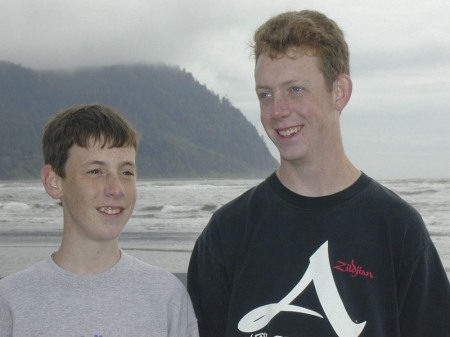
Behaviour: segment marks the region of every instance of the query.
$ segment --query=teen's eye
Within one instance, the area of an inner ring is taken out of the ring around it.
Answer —
[[[272,96],[272,94],[268,92],[259,92],[261,93],[257,93],[258,98],[261,100],[267,99],[268,98]]]
[[[134,172],[130,170],[125,170],[127,171],[123,171],[122,174],[125,176],[131,176],[129,177],[135,176],[135,173]]]
[[[98,175],[102,173],[100,169],[93,169],[89,171],[88,170],[88,174],[94,175]]]
[[[291,89],[292,92],[295,93],[299,93],[303,91],[303,88],[298,86],[293,86]]]

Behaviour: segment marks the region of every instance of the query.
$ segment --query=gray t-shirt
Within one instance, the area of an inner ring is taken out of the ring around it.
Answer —
[[[82,276],[68,272],[56,265],[51,257],[25,270],[9,276],[0,281],[0,337],[16,336],[20,337],[35,336],[96,337],[118,337],[131,336],[136,337],[187,336],[198,337],[197,323],[187,291],[181,282],[172,274],[162,269],[149,265],[123,252],[120,261],[110,270],[96,275]]]

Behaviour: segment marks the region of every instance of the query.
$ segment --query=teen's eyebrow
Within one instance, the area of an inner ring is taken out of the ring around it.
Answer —
[[[289,86],[295,84],[301,85],[305,87],[311,87],[311,81],[307,80],[297,79],[291,79],[293,80],[288,80],[281,83],[280,85],[283,86]],[[269,85],[259,84],[261,85],[256,85],[255,88],[256,90],[261,89],[270,89],[273,87]]]
[[[284,82],[280,83],[284,86],[297,85],[299,85],[305,87],[310,87],[311,85],[311,81],[304,79],[291,79],[293,80],[288,80]]]
[[[121,167],[123,166],[127,166],[136,167],[136,166],[135,162],[129,161],[124,161],[126,162],[122,162],[120,165]]]
[[[272,88],[268,85],[257,85],[256,84],[255,89],[269,89]]]
[[[100,160],[92,160],[81,165],[83,166],[98,165],[102,166],[106,166],[108,164],[104,161]],[[119,165],[121,167],[125,166],[129,166],[136,167],[136,166],[135,162],[131,161],[122,161],[124,162],[120,162]]]

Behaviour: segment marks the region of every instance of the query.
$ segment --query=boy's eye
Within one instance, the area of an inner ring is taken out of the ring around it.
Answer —
[[[258,93],[257,95],[259,99],[264,99],[272,96],[271,95],[269,92],[260,92],[262,93]]]
[[[294,88],[293,86],[291,90],[293,90],[291,91],[298,93],[296,92],[301,92],[303,89],[301,87],[294,86]]]
[[[123,175],[128,176],[133,176],[136,174],[132,171],[125,171],[124,170]]]
[[[91,170],[87,173],[92,174],[94,175],[99,174],[101,173],[100,169],[94,169],[92,170]]]

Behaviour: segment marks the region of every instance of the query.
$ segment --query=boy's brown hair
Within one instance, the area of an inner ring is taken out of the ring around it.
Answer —
[[[45,164],[50,164],[55,172],[61,177],[65,178],[65,166],[69,153],[70,148],[74,145],[87,148],[91,139],[101,143],[101,148],[107,145],[111,148],[116,147],[131,146],[137,149],[139,141],[139,134],[127,120],[118,112],[108,107],[100,105],[79,105],[59,112],[49,121],[45,127],[42,142],[43,155]]]
[[[307,10],[297,12],[288,12],[280,14],[270,19],[258,28],[254,35],[254,41],[253,50],[256,63],[261,54],[267,53],[271,58],[287,56],[287,52],[296,49],[309,55],[319,57],[321,60],[320,68],[324,76],[329,90],[339,74],[350,74],[349,57],[349,50],[342,31],[335,22],[320,12]]]

